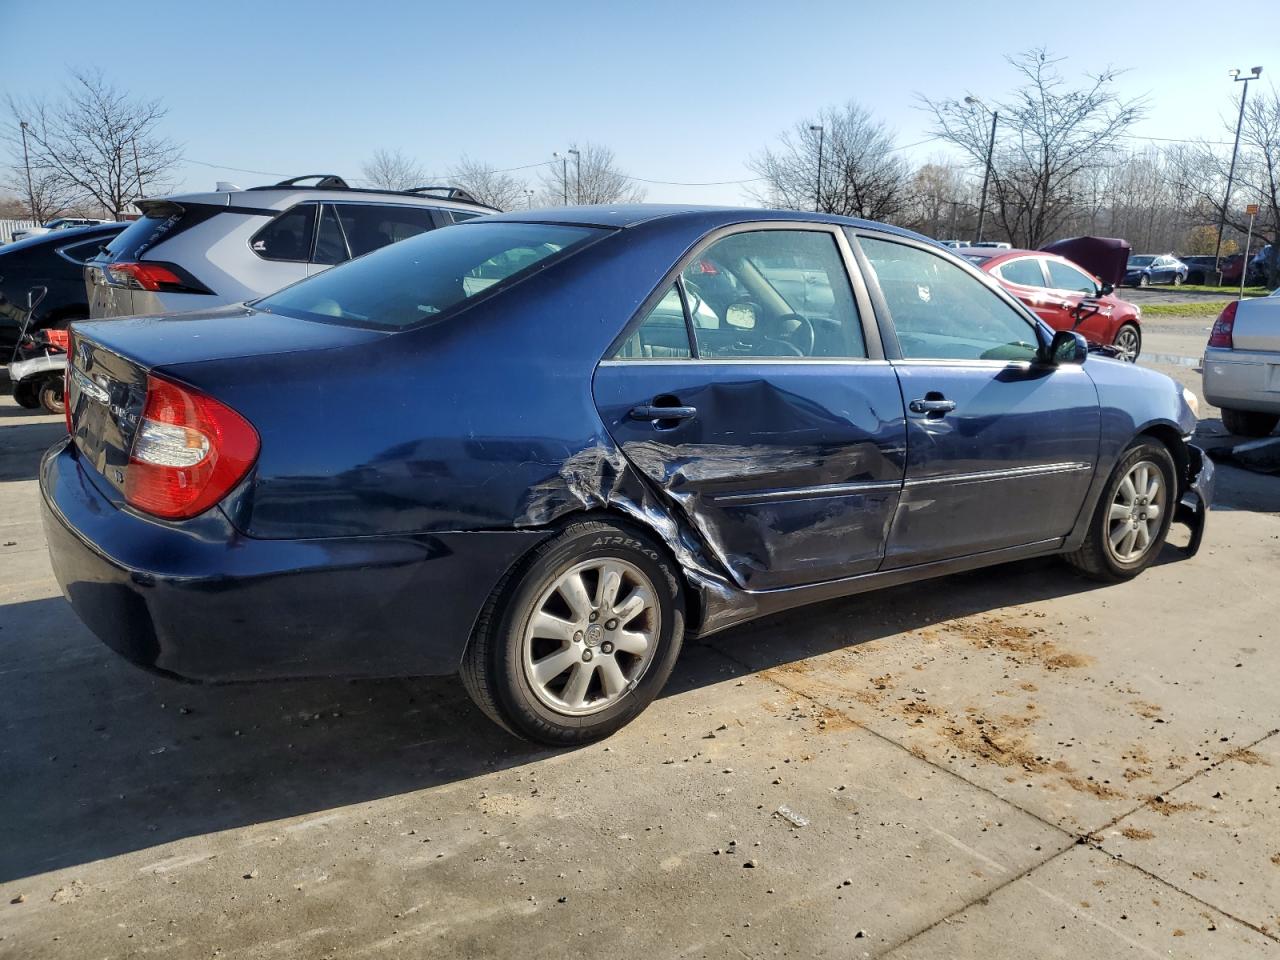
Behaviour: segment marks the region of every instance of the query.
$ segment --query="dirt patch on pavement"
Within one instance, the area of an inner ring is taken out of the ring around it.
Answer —
[[[1131,827],[1126,827],[1120,833],[1129,840],[1141,841],[1153,839],[1156,834],[1146,829]]]
[[[1065,776],[1063,781],[1075,791],[1089,794],[1099,799],[1108,800],[1120,798],[1124,795],[1107,785],[1097,781],[1076,776]]]
[[[1270,761],[1266,758],[1247,748],[1240,748],[1227,752],[1222,759],[1240,762],[1252,766],[1262,765],[1265,766],[1271,766]]]
[[[1177,802],[1169,800],[1160,794],[1147,801],[1146,806],[1164,816],[1169,817],[1178,813],[1202,810],[1202,806],[1192,802]]]
[[[1073,669],[1089,665],[1093,661],[1085,655],[1065,650],[1052,640],[1046,638],[1044,628],[1029,627],[997,614],[979,617],[963,618],[952,622],[950,626],[969,642],[981,649],[996,649],[1002,651],[1016,663],[1036,663],[1048,670]]]

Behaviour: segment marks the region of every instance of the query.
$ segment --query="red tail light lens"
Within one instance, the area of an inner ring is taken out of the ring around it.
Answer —
[[[210,292],[187,277],[182,277],[172,265],[151,261],[146,262],[119,262],[106,265],[104,271],[107,282],[112,285],[151,291],[202,293]]]
[[[72,423],[72,407],[70,391],[70,375],[72,363],[68,344],[68,357],[64,366],[63,398],[64,408],[64,417],[66,428],[69,435],[73,432]]]
[[[154,375],[149,375],[143,416],[134,438],[124,490],[126,500],[136,508],[162,518],[181,519],[196,516],[225,498],[246,474],[259,453],[259,438],[253,427],[234,410],[208,396]]]
[[[1236,316],[1238,301],[1231,301],[1226,305],[1213,325],[1208,343],[1209,347],[1233,349],[1233,335],[1234,321]]]

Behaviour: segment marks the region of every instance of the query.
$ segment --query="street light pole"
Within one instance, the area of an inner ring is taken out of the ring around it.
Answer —
[[[983,239],[983,233],[985,218],[985,211],[989,182],[992,169],[995,136],[998,119],[998,110],[991,111],[992,119],[983,184],[981,193],[975,243],[981,243]],[[985,104],[977,98],[968,95],[964,101],[971,106],[977,105],[986,110]]]
[[[38,223],[35,206],[27,141],[27,133],[28,123],[25,121],[20,121],[20,125],[23,145],[24,159],[24,163],[28,188],[28,197],[29,205],[32,221]]]
[[[531,209],[533,204],[533,199],[535,191],[531,189],[525,189],[527,209]]]
[[[582,202],[580,152],[577,148],[570,148],[567,152],[575,157],[576,191],[576,203],[581,206]]]
[[[1259,77],[1263,68],[1255,65],[1248,76],[1242,76],[1239,68],[1228,71],[1234,82],[1243,82],[1244,86],[1241,97],[1238,119],[1224,200],[1220,213],[1215,250],[1215,269],[1219,285],[1222,281],[1220,258],[1224,229],[1234,177],[1249,81]]]
[[[812,132],[818,132],[819,136],[819,142],[817,162],[817,173],[815,187],[815,197],[814,208],[815,212],[820,212],[821,208],[821,198],[822,176],[824,141],[825,131],[823,125],[810,125],[808,129]]]

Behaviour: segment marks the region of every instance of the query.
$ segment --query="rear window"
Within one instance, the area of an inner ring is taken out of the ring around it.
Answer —
[[[256,302],[258,309],[309,319],[383,328],[403,328],[434,319],[454,307],[486,291],[504,288],[605,233],[600,228],[546,224],[504,222],[468,224],[465,229],[434,230],[386,247],[301,282]]]
[[[148,213],[128,226],[106,246],[105,255],[113,261],[130,261],[138,259],[148,250],[171,237],[215,216],[226,208],[203,204],[189,204],[185,207],[166,201],[161,203],[147,204]]]

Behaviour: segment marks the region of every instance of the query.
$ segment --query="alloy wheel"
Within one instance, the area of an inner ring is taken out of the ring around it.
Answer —
[[[557,713],[579,716],[597,713],[616,704],[638,683],[650,664],[657,648],[661,617],[654,585],[638,567],[622,559],[608,558],[581,562],[558,576],[541,595],[526,626],[522,646],[522,662],[526,680],[538,700]]]
[[[1130,327],[1124,327],[1118,332],[1113,345],[1115,346],[1119,354],[1119,358],[1128,362],[1136,362],[1140,347],[1140,342],[1138,333]]]
[[[1117,488],[1109,512],[1107,544],[1111,553],[1118,562],[1128,564],[1135,563],[1143,557],[1158,537],[1166,507],[1166,487],[1161,469],[1152,461],[1142,460],[1131,467]]]

